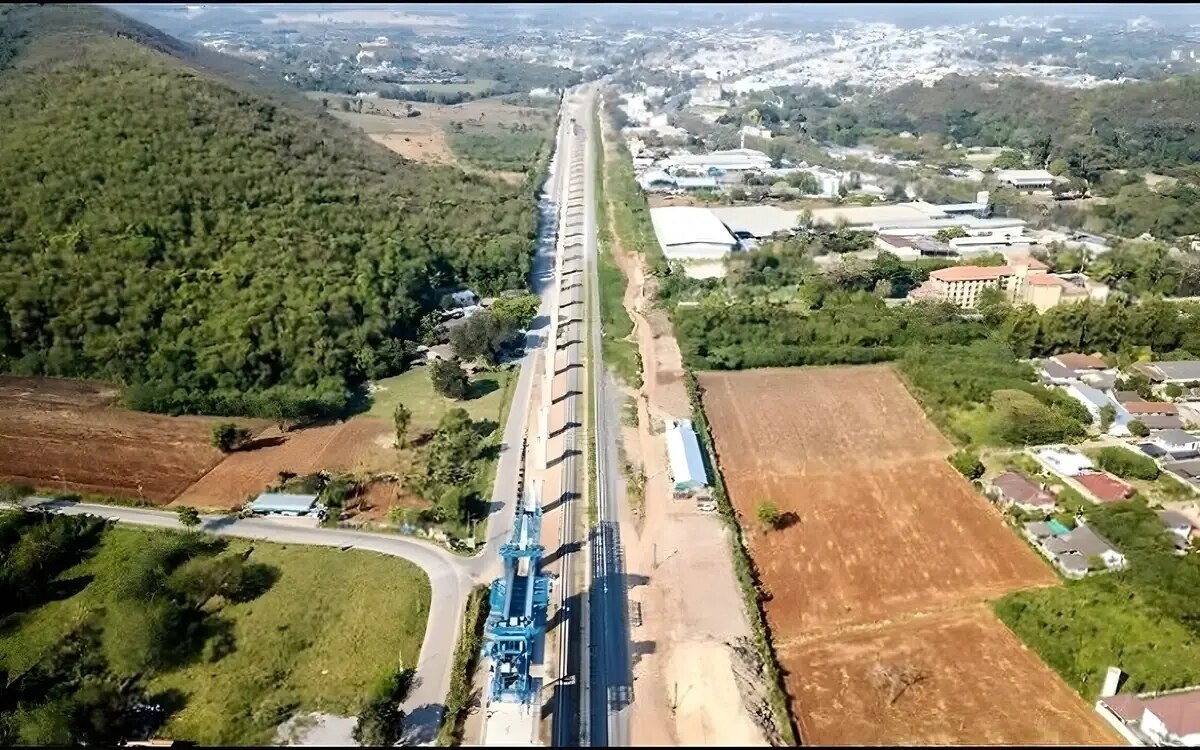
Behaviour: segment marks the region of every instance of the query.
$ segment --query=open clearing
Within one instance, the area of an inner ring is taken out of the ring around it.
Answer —
[[[981,724],[975,704],[991,706],[998,691],[985,679],[956,679],[948,670],[960,668],[929,660],[928,672],[944,676],[921,682],[921,704],[946,707],[948,719],[940,724],[921,713],[898,718],[866,710],[877,691],[868,675],[876,662],[852,654],[878,654],[880,660],[914,649],[943,647],[924,628],[1005,629],[985,612],[974,625],[939,620],[940,615],[1023,588],[1053,585],[1057,580],[1048,566],[1006,527],[997,511],[943,460],[951,448],[888,366],[873,366],[702,373],[699,377],[723,475],[769,599],[765,606],[799,723],[817,733],[803,741],[818,743],[957,743],[986,740],[999,743],[1049,740],[1058,733],[1065,742],[1092,742],[1098,731],[1084,720],[1053,727],[1019,723],[1029,701],[1046,703],[1046,712],[1083,714],[1087,707],[1030,654],[1029,685],[1038,685],[1038,698],[1013,699],[1012,710]],[[1011,635],[970,656],[986,665],[1020,664],[1020,644]],[[756,519],[756,507],[769,498],[784,512],[784,528],[766,533]],[[856,720],[824,730],[822,711],[831,711],[830,694]],[[947,649],[944,660],[960,659],[961,653]],[[981,645],[964,635],[963,644]]]
[[[452,122],[461,123],[463,133],[490,133],[505,132],[504,128],[519,125],[545,129],[548,133],[554,122],[554,113],[547,110],[507,104],[498,98],[489,98],[453,105],[403,101],[383,98],[363,98],[363,112],[345,112],[340,109],[340,100],[353,98],[318,92],[309,92],[311,98],[328,101],[330,114],[367,133],[370,138],[403,157],[419,162],[454,165],[469,171],[479,171],[462,164],[450,148],[447,136]],[[491,174],[519,182],[524,177],[518,173],[492,173]],[[420,112],[420,116],[407,116],[414,111]]]
[[[204,417],[174,417],[130,411],[116,406],[117,387],[101,383],[65,379],[0,376],[0,482],[21,483],[56,491],[107,495],[167,504],[223,458],[210,444],[212,426],[223,419]],[[239,423],[260,430],[267,422],[239,419]]]
[[[415,435],[421,431],[434,429],[444,414],[452,408],[464,408],[474,420],[494,420],[499,422],[510,397],[510,390],[515,380],[516,370],[506,369],[495,372],[482,372],[471,375],[469,398],[463,401],[447,399],[434,392],[428,367],[415,367],[397,376],[376,381],[372,391],[372,405],[368,414],[391,422],[397,404],[402,403],[412,412],[410,432]]]
[[[368,417],[359,417],[346,422],[280,433],[274,426],[260,434],[255,441],[260,447],[231,453],[219,464],[176,498],[174,505],[186,505],[202,509],[232,509],[278,481],[280,471],[301,475],[322,471],[362,474],[392,470],[394,462],[393,429],[387,421]]]
[[[961,610],[819,642],[780,652],[780,658],[797,677],[792,683],[804,743],[816,745],[1113,744],[1117,741],[1088,706],[982,605],[969,605]],[[880,668],[905,669],[921,678],[890,701],[896,693],[879,675]]]
[[[294,711],[319,711],[352,716],[375,679],[402,664],[411,667],[417,663],[430,605],[430,582],[420,569],[404,560],[365,552],[229,540],[228,552],[252,551],[250,561],[274,566],[281,576],[263,596],[242,604],[226,603],[219,612],[233,623],[235,650],[213,663],[202,658],[149,679],[150,692],[180,691],[183,705],[163,729],[162,736],[184,738],[205,745],[268,745],[281,718]],[[86,613],[103,618],[105,607],[120,607],[119,592],[125,564],[157,531],[120,527],[107,529],[96,554],[63,574],[62,580],[88,580],[87,586],[73,595],[9,618],[0,629],[0,664],[16,675],[53,648]]]

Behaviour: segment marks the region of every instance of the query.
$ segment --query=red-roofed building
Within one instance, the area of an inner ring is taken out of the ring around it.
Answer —
[[[1074,480],[1084,487],[1092,496],[1102,503],[1114,502],[1128,499],[1133,493],[1133,488],[1108,473],[1102,472],[1089,472],[1074,476]]]
[[[1200,688],[1192,688],[1164,694],[1116,695],[1101,697],[1096,704],[1097,711],[1128,739],[1135,739],[1142,745],[1154,745],[1200,747]]]

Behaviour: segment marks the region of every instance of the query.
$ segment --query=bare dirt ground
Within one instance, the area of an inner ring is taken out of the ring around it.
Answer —
[[[174,417],[130,411],[115,405],[117,387],[95,382],[50,378],[0,377],[0,482],[22,483],[49,490],[107,495],[166,504],[221,460],[221,454],[210,445],[212,424],[223,420],[206,417]],[[259,430],[265,422],[241,419],[239,423]]]
[[[516,124],[532,126],[544,124],[549,128],[553,120],[547,123],[545,110],[507,104],[495,98],[484,99],[453,105],[402,101],[389,99],[365,99],[362,113],[340,111],[339,101],[342,97],[322,93],[309,95],[314,98],[328,100],[331,114],[365,132],[372,139],[401,156],[418,162],[453,165],[468,171],[482,172],[460,161],[450,147],[447,135],[452,122],[460,123],[464,133],[490,132]],[[518,184],[525,178],[522,174],[514,172],[484,172]],[[420,116],[407,116],[412,111],[420,111]]]
[[[1008,529],[994,509],[943,460],[950,448],[888,366],[757,370],[701,374],[700,381],[722,471],[768,596],[766,611],[804,741],[817,744],[933,744],[1115,741],[1092,720],[1083,702],[978,603],[1014,590],[1057,583],[1050,569]],[[755,517],[760,500],[772,499],[784,514],[783,528],[766,531]],[[879,706],[880,685],[915,676],[921,678],[892,702],[889,694]],[[1050,724],[1052,717],[1080,717],[1073,721]],[[1013,690],[995,689],[1011,680]]]
[[[256,441],[261,447],[232,453],[175,499],[173,505],[187,505],[203,509],[230,509],[263,491],[278,480],[279,473],[286,471],[301,475],[321,470],[365,474],[392,469],[391,426],[384,420],[367,417],[358,417],[345,422],[282,433],[272,426],[257,436]]]
[[[962,745],[1115,744],[1117,739],[1090,708],[983,605],[975,604],[927,618],[810,644],[780,654],[800,679],[795,680],[795,706],[805,743],[817,745]]]
[[[650,306],[653,295],[642,261],[617,246],[613,248],[613,257],[628,279],[624,303],[634,321],[634,333],[643,361],[643,386],[635,396],[638,409],[638,427],[622,429],[624,455],[645,477],[644,505],[640,515],[623,503],[621,522],[632,608],[641,609],[641,626],[631,623],[635,699],[631,724],[632,742],[637,745],[689,745],[746,746],[767,744],[763,730],[754,721],[748,703],[761,701],[762,696],[746,694],[733,675],[737,657],[729,644],[752,633],[732,566],[731,539],[719,518],[696,511],[694,503],[673,501],[663,430],[663,419],[690,417],[691,408],[683,382],[682,358],[666,315]]]

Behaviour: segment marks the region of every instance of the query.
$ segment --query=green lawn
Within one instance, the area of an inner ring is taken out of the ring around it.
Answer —
[[[474,420],[490,420],[501,422],[510,401],[516,373],[515,369],[478,373],[471,377],[472,397],[463,401],[453,401],[434,393],[427,367],[414,367],[403,374],[378,381],[369,415],[391,420],[397,403],[403,403],[412,413],[411,428],[413,432],[435,428],[446,410],[457,407],[465,408]]]
[[[376,677],[395,670],[399,664],[416,665],[430,603],[430,585],[422,570],[405,561],[364,552],[255,543],[250,560],[276,567],[281,575],[269,591],[251,602],[225,605],[220,614],[233,622],[237,650],[214,662],[199,660],[148,679],[149,691],[180,690],[184,703],[160,734],[207,744],[265,744],[271,741],[277,724],[294,711],[325,711],[351,716]],[[13,674],[46,655],[84,613],[100,611],[115,596],[126,561],[155,534],[170,533],[122,527],[107,530],[96,554],[61,577],[93,576],[92,580],[75,595],[15,616],[0,629],[0,662]],[[252,546],[248,541],[230,540],[229,551],[242,551]]]

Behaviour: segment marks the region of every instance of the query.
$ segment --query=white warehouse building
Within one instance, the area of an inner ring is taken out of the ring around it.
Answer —
[[[666,438],[668,454],[675,492],[687,492],[703,488],[709,483],[704,466],[698,439],[690,420],[666,420]]]
[[[724,260],[736,248],[738,243],[729,230],[711,210],[699,207],[673,206],[650,209],[651,219],[657,239],[667,260],[682,262],[686,274],[694,278],[722,277],[725,273]]]

